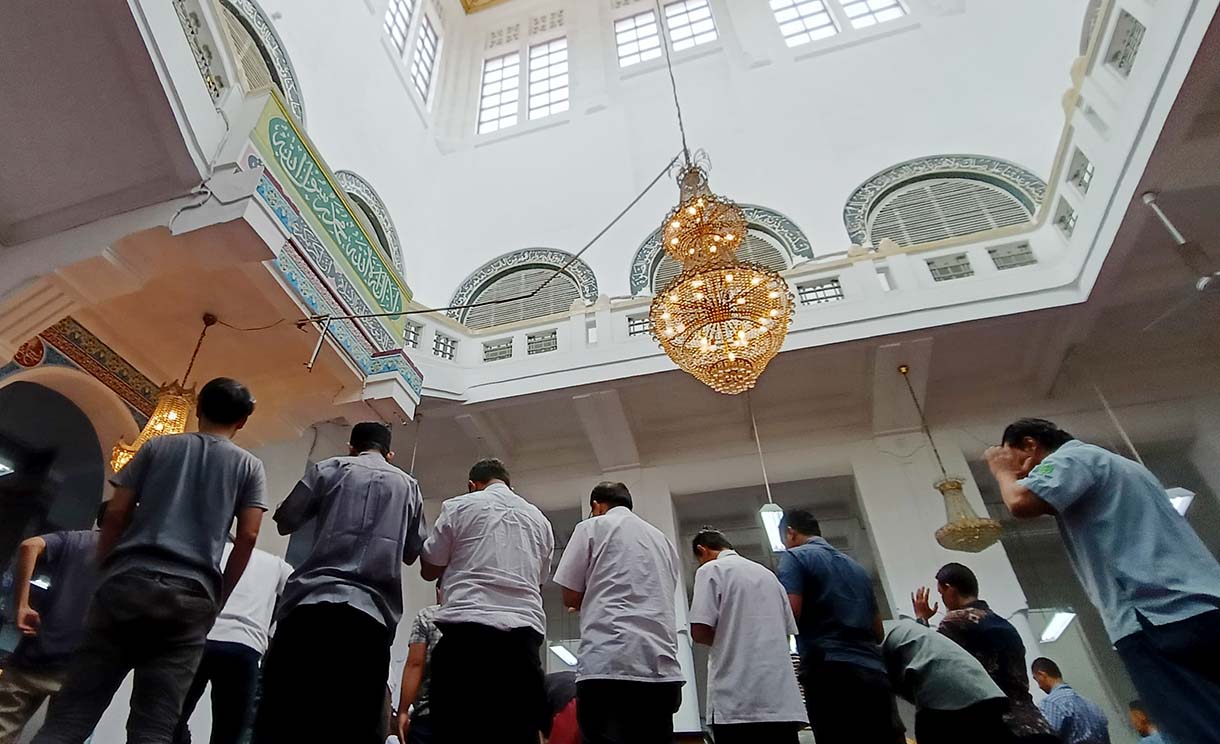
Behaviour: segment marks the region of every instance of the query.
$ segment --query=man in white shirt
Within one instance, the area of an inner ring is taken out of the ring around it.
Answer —
[[[203,656],[186,699],[174,740],[175,744],[189,744],[191,740],[188,722],[207,685],[211,682],[212,744],[237,744],[252,723],[260,661],[267,648],[275,605],[292,571],[292,567],[280,558],[259,549],[253,549],[246,569],[208,635]],[[232,548],[231,543],[224,546],[223,562],[227,564]]]
[[[577,687],[577,715],[584,744],[670,744],[673,734],[673,715],[680,706],[684,677],[679,663],[675,603],[679,561],[674,545],[657,529],[633,513],[631,496],[625,484],[605,482],[597,485],[590,496],[591,517],[578,525],[563,555],[554,580],[562,588],[565,607],[580,611],[581,640]]]
[[[430,582],[443,576],[444,602],[434,619],[442,634],[432,655],[429,704],[435,739],[440,742],[470,742],[482,740],[492,731],[496,741],[506,744],[536,744],[548,716],[540,651],[546,629],[540,586],[549,574],[554,544],[552,527],[542,512],[512,491],[508,471],[500,460],[490,459],[477,462],[469,471],[468,493],[446,501],[422,552],[422,576]]]
[[[786,591],[772,571],[737,554],[724,534],[707,526],[694,537],[691,547],[700,566],[696,573],[690,617],[693,641],[710,646],[707,716],[717,744],[797,744],[799,729],[808,721],[789,651],[789,637],[798,633]]]

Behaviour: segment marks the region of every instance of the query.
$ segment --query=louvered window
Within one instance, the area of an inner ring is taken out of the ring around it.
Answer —
[[[384,19],[384,28],[400,55],[405,54],[409,29],[414,8],[414,0],[390,0]]]
[[[997,269],[1003,270],[1036,264],[1037,261],[1028,242],[1023,242],[1015,244],[988,247],[988,252]]]
[[[944,256],[927,259],[926,263],[934,280],[940,282],[969,277],[974,275],[972,267],[966,254],[955,254],[957,255]]]
[[[552,329],[544,332],[527,335],[527,355],[534,355],[556,351],[558,347],[557,330]]]
[[[512,358],[513,338],[509,338],[495,341],[484,342],[483,347],[483,362],[490,362],[508,359]]]
[[[772,240],[760,233],[750,230],[735,256],[741,261],[756,264],[777,271],[783,271],[789,268],[785,252],[774,244]],[[667,255],[663,253],[653,272],[652,291],[657,293],[682,271],[682,266]]]
[[[913,182],[899,187],[876,206],[870,215],[869,238],[875,247],[886,237],[903,247],[1029,222],[1032,216],[1026,206],[1009,192],[991,183],[964,177],[938,177]]]
[[[628,336],[631,337],[646,335],[649,333],[649,319],[648,315],[637,315],[627,317],[628,325]]]
[[[236,57],[238,61],[241,75],[245,82],[247,91],[253,91],[263,88],[273,86],[279,89],[279,82],[269,65],[261,47],[256,39],[237,16],[227,7],[222,5],[224,23]]]
[[[445,335],[439,332],[434,335],[433,351],[434,355],[440,358],[452,361],[455,357],[457,343],[457,339]]]
[[[404,345],[409,348],[418,349],[422,327],[420,324],[409,321],[407,321],[404,330]]]
[[[537,295],[527,298],[469,309],[462,321],[470,328],[479,329],[561,313],[568,313],[574,301],[582,297],[575,281],[567,274],[560,274],[548,283]],[[496,278],[479,290],[470,300],[471,304],[525,296],[542,286],[554,274],[555,268],[546,266],[532,266],[513,270]]]
[[[439,48],[439,36],[426,12],[423,17],[416,41],[410,74],[416,90],[424,101],[428,101],[431,90]]]
[[[803,284],[797,286],[799,301],[801,305],[823,304],[843,300],[844,296],[841,283],[838,277],[831,277]]]

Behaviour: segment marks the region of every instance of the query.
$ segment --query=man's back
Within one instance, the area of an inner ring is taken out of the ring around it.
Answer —
[[[1068,684],[1062,683],[1054,687],[1040,705],[1042,711],[1052,726],[1056,729],[1064,744],[1110,744],[1107,719],[1101,708],[1091,701],[1082,697]]]
[[[945,711],[960,710],[991,699],[1002,700],[1005,696],[981,665],[968,651],[936,631],[910,620],[900,620],[894,623],[883,644],[883,652],[891,679],[904,698],[913,702],[918,708]]]
[[[249,507],[266,508],[265,477],[262,462],[224,436],[202,433],[189,433],[155,438],[145,443],[129,464],[112,478],[113,485],[135,491],[137,508],[102,568],[103,580],[132,568],[163,572],[199,581],[215,600],[219,600],[221,577],[220,564],[228,531],[238,510]]]
[[[577,525],[554,580],[562,586],[585,594],[580,614],[581,628],[580,679],[609,679],[650,682],[671,682],[684,680],[678,660],[675,596],[679,561],[675,548],[660,531],[621,505]]]
[[[336,457],[317,463],[278,509],[275,518],[281,529],[295,529],[310,518],[317,518],[316,540],[310,553],[288,580],[277,617],[282,617],[297,605],[324,603],[350,604],[394,629],[402,615],[401,564],[414,562],[422,546],[425,529],[422,499],[416,480],[376,452],[368,451],[356,456]]]
[[[494,482],[483,490],[451,498],[445,502],[422,555],[428,563],[446,567],[443,579],[444,603],[436,618],[437,623],[477,623],[501,630],[528,627],[545,636],[545,622],[540,587],[549,574],[554,542],[551,526],[542,512],[519,496],[503,483]]]
[[[876,632],[877,606],[870,577],[861,566],[820,537],[814,537],[804,544],[782,553],[779,570],[779,577],[788,594],[802,596],[802,608],[798,623],[798,644],[803,663],[814,664],[826,661],[850,663],[884,673]]]
[[[245,571],[218,616],[207,640],[243,644],[263,654],[267,648],[271,623],[278,597],[284,590],[293,568],[281,559],[260,549],[254,549],[251,555]],[[232,548],[231,542],[224,547],[224,560],[227,564]]]
[[[66,664],[79,644],[82,636],[84,619],[97,584],[97,559],[98,532],[90,530],[56,532],[41,536],[45,544],[45,567],[50,579],[50,585],[38,608],[41,619],[37,635],[22,638],[13,654],[13,661],[22,666],[45,666]]]

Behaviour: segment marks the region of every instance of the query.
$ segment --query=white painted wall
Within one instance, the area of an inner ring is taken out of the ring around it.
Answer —
[[[299,72],[309,111],[309,131],[332,167],[354,170],[374,184],[392,211],[406,251],[407,278],[423,302],[444,303],[466,275],[497,254],[539,245],[575,250],[593,236],[679,149],[666,74],[655,61],[620,71],[613,53],[610,2],[512,2],[469,18],[448,11],[440,86],[430,113],[418,105],[381,37],[383,2],[352,3],[340,14],[325,0],[264,0]],[[936,14],[943,3],[910,0],[911,16],[876,29],[787,50],[765,2],[712,0],[722,40],[677,56],[674,62],[692,147],[708,149],[713,161],[713,187],[741,201],[766,205],[789,215],[806,231],[819,253],[843,250],[848,244],[840,213],[849,192],[875,172],[909,158],[949,152],[979,153],[1012,160],[1047,178],[1063,122],[1060,101],[1077,48],[1085,3],[1081,0],[968,0],[962,13]],[[572,108],[570,113],[479,138],[473,128],[480,65],[487,31],[564,6],[572,55]],[[677,198],[669,184],[659,189],[587,255],[607,295],[625,294],[631,256]]]

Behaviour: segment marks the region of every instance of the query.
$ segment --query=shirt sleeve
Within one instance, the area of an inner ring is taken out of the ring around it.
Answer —
[[[280,574],[278,579],[276,592],[277,596],[282,594],[286,587],[286,585],[294,570],[292,566],[285,561],[280,560],[279,569],[280,567]]]
[[[322,471],[319,464],[313,464],[276,510],[273,519],[284,531],[294,532],[317,513],[322,479]]]
[[[1044,716],[1057,733],[1061,731],[1068,717],[1068,711],[1066,706],[1060,704],[1056,698],[1049,696],[1040,702],[1039,707]]]
[[[1018,482],[1060,512],[1066,510],[1088,493],[1095,483],[1094,470],[1095,465],[1086,455],[1072,451],[1058,451],[1045,458],[1042,463],[1033,468],[1027,477]]]
[[[791,551],[785,551],[780,557],[777,575],[787,594],[792,595],[803,595],[804,577],[799,563]]]
[[[551,574],[554,552],[554,539],[553,528],[549,521],[544,518],[545,530],[544,541],[540,564],[540,575],[544,584]]]
[[[426,519],[423,511],[422,498],[418,484],[414,479],[410,479],[407,484],[410,491],[408,497],[412,503],[402,558],[404,564],[410,565],[414,563],[420,554],[427,536],[427,528]]]
[[[117,488],[126,488],[135,492],[137,502],[139,501],[141,488],[151,463],[159,446],[156,437],[146,442],[124,468],[117,473],[110,479],[110,483]]]
[[[777,581],[778,594],[782,602],[783,609],[783,613],[786,623],[786,631],[788,635],[799,635],[799,629],[794,615],[793,615],[791,603],[788,599],[786,590]]]
[[[252,458],[251,466],[243,484],[242,491],[238,494],[237,505],[238,509],[247,508],[258,508],[264,511],[268,508],[265,470],[262,461],[256,458]]]
[[[449,501],[442,505],[441,512],[428,537],[421,548],[421,557],[428,563],[434,566],[446,566],[450,563],[453,539],[452,509]]]
[[[689,617],[691,623],[704,625],[714,628],[718,625],[720,600],[718,584],[713,570],[709,570],[712,564],[707,564],[696,571],[694,587]]]
[[[54,564],[59,561],[67,539],[65,534],[61,532],[56,532],[43,535],[41,537],[45,544],[44,559],[48,564]]]
[[[427,644],[429,639],[429,631],[423,610],[415,615],[408,641],[408,645],[423,644]]]
[[[587,520],[578,524],[567,547],[564,551],[554,578],[554,582],[564,588],[578,592],[584,592],[586,588],[587,573],[591,556],[591,543],[588,526],[591,520]]]

